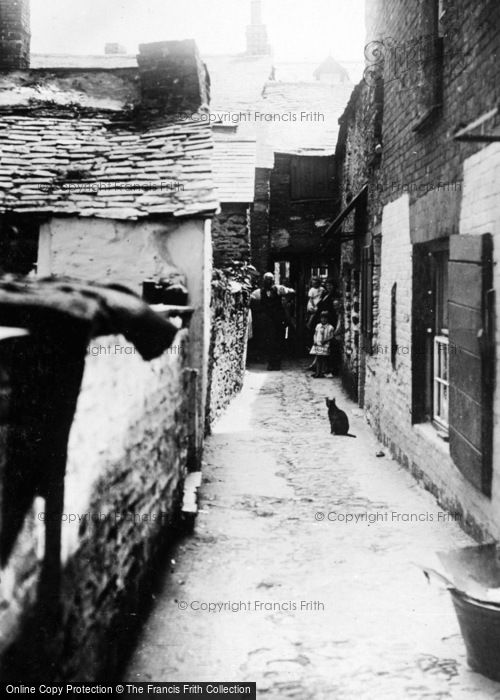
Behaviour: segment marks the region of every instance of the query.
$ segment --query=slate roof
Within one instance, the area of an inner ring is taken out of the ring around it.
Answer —
[[[111,54],[107,55],[103,54],[97,55],[90,54],[84,55],[56,54],[41,54],[31,53],[30,58],[30,66],[35,69],[42,68],[57,68],[61,67],[70,68],[99,68],[114,69],[128,67],[133,68],[137,67],[137,54]]]
[[[334,155],[339,129],[338,121],[343,113],[354,86],[350,83],[343,83],[336,85],[319,82],[288,82],[271,81],[266,84],[262,101],[259,105],[260,112],[277,116],[268,122],[268,132],[267,139],[274,152],[308,155]]]
[[[217,134],[215,137],[213,158],[214,176],[218,198],[222,203],[229,202],[251,203],[254,199],[254,193],[256,158],[256,146],[255,141],[241,139],[234,135],[225,136]]]
[[[256,141],[256,166],[272,168],[274,164],[274,156],[266,141],[266,125],[256,123],[254,117],[254,111],[258,108],[266,82],[270,77],[273,65],[272,56],[252,56],[243,54],[241,55],[229,55],[209,56],[203,57],[207,64],[211,80],[211,95],[210,106],[212,117],[219,119],[220,123],[227,126],[235,126],[239,139]]]
[[[318,67],[318,62],[310,61],[285,61],[276,63],[276,80],[284,82],[310,82],[315,80],[314,74]],[[338,63],[347,73],[350,82],[354,84],[361,79],[365,66],[364,61],[342,61]]]
[[[349,77],[348,73],[345,68],[338,63],[333,57],[334,56],[329,55],[317,68],[314,72],[314,76],[318,77],[325,73],[328,74],[337,74],[341,76],[345,80],[349,81]]]
[[[213,179],[212,167],[213,143],[211,130],[205,123],[197,121],[177,122],[140,130],[133,122],[117,125],[111,116],[100,114],[84,114],[75,119],[70,116],[24,116],[0,113],[0,212],[11,210],[22,212],[51,212],[58,215],[71,215],[121,219],[137,219],[155,214],[171,215],[176,217],[215,212],[218,206]]]
[[[252,56],[244,55],[231,55],[209,56],[204,57],[208,68],[211,80],[211,110],[215,112],[221,111],[228,112],[239,112],[255,108],[262,94],[263,88],[270,76],[273,62],[271,56]]]
[[[14,110],[30,112],[45,105],[51,110],[77,105],[79,108],[88,109],[117,111],[129,109],[140,104],[141,97],[137,66],[133,68],[123,68],[110,70],[98,69],[85,69],[59,68],[19,71],[8,73],[0,73],[0,113]]]

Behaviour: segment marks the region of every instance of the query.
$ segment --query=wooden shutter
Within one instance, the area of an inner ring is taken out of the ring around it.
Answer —
[[[487,495],[491,495],[493,415],[493,391],[495,367],[494,296],[493,285],[492,238],[489,233],[480,236],[454,235],[450,239],[449,296],[449,325],[450,347],[449,363],[450,383],[449,409],[450,433],[450,454],[457,467],[471,483]]]
[[[290,167],[290,195],[292,200],[321,199],[327,199],[333,197],[334,190],[333,186],[334,172],[334,157],[293,156],[291,160]]]

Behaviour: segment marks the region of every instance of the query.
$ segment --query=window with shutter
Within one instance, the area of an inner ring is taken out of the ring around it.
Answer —
[[[421,33],[417,38],[412,48],[415,59],[410,58],[410,71],[415,72],[417,104],[416,113],[416,121],[413,128],[416,132],[425,127],[429,119],[435,112],[442,102],[443,80],[443,41],[441,20],[444,16],[441,0],[424,0],[421,4],[422,12],[420,23]]]
[[[413,422],[431,421],[443,439],[448,440],[449,386],[449,345],[448,297],[449,239],[438,239],[427,243],[415,245],[413,255],[413,288],[412,369],[413,377],[412,388],[412,414]]]
[[[449,338],[451,350],[449,360],[450,406],[449,410],[450,454],[456,465],[471,483],[487,495],[491,495],[493,421],[493,391],[495,367],[494,302],[493,279],[493,245],[490,233],[481,236],[459,235],[452,236],[450,241],[449,296]]]

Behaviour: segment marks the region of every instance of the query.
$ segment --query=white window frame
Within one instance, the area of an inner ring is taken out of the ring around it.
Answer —
[[[433,420],[437,426],[448,433],[449,429],[449,339],[447,335],[435,335],[433,341],[434,345],[433,366]],[[443,364],[440,360],[445,356],[446,368],[446,376],[442,371]]]

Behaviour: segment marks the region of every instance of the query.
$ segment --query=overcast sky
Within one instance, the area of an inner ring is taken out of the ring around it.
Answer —
[[[31,0],[32,14],[32,52],[37,53],[102,53],[105,42],[121,42],[132,53],[136,53],[137,43],[160,40],[194,38],[204,55],[242,52],[245,48],[245,28],[249,21],[251,0]],[[264,20],[267,25],[271,44],[277,61],[320,60],[330,53],[339,60],[362,61],[364,41],[364,0],[262,0]]]

